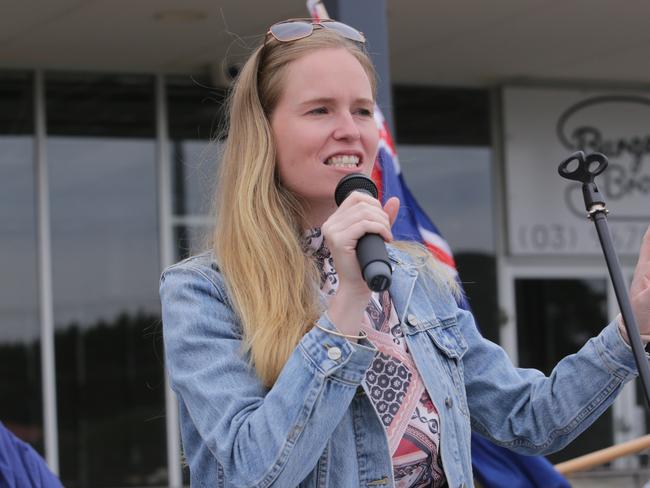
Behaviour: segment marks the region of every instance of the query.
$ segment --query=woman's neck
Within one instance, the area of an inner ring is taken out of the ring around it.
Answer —
[[[327,202],[310,202],[306,204],[305,215],[305,223],[304,228],[308,229],[317,227],[321,227],[324,222],[336,211],[337,207],[333,201],[329,201]]]

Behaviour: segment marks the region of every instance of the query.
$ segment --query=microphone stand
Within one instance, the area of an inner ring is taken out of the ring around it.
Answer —
[[[622,274],[619,260],[615,251],[607,222],[608,211],[605,207],[605,201],[594,182],[594,178],[605,170],[608,164],[607,156],[599,153],[592,153],[587,156],[581,151],[577,151],[559,165],[558,170],[560,176],[582,183],[582,191],[587,212],[587,217],[594,222],[612,282],[617,300],[639,372],[645,394],[646,406],[650,406],[650,367],[634,316],[630,301],[628,289]]]

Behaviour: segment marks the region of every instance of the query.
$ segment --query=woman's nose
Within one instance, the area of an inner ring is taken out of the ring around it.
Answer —
[[[361,133],[352,113],[342,113],[337,119],[337,125],[333,134],[335,139],[349,139],[354,140],[359,139]]]

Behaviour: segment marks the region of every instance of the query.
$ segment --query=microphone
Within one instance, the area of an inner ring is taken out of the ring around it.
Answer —
[[[368,234],[363,235],[357,242],[356,253],[362,275],[370,290],[377,292],[384,291],[390,286],[392,273],[384,240],[379,234]],[[347,175],[340,180],[335,190],[335,200],[338,207],[353,191],[361,191],[377,199],[378,193],[376,186],[370,177],[356,172]]]

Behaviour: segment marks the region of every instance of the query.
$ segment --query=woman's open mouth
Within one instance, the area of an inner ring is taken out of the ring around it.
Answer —
[[[325,164],[331,166],[339,168],[357,168],[360,163],[360,158],[355,155],[336,155],[329,158],[325,161]]]

